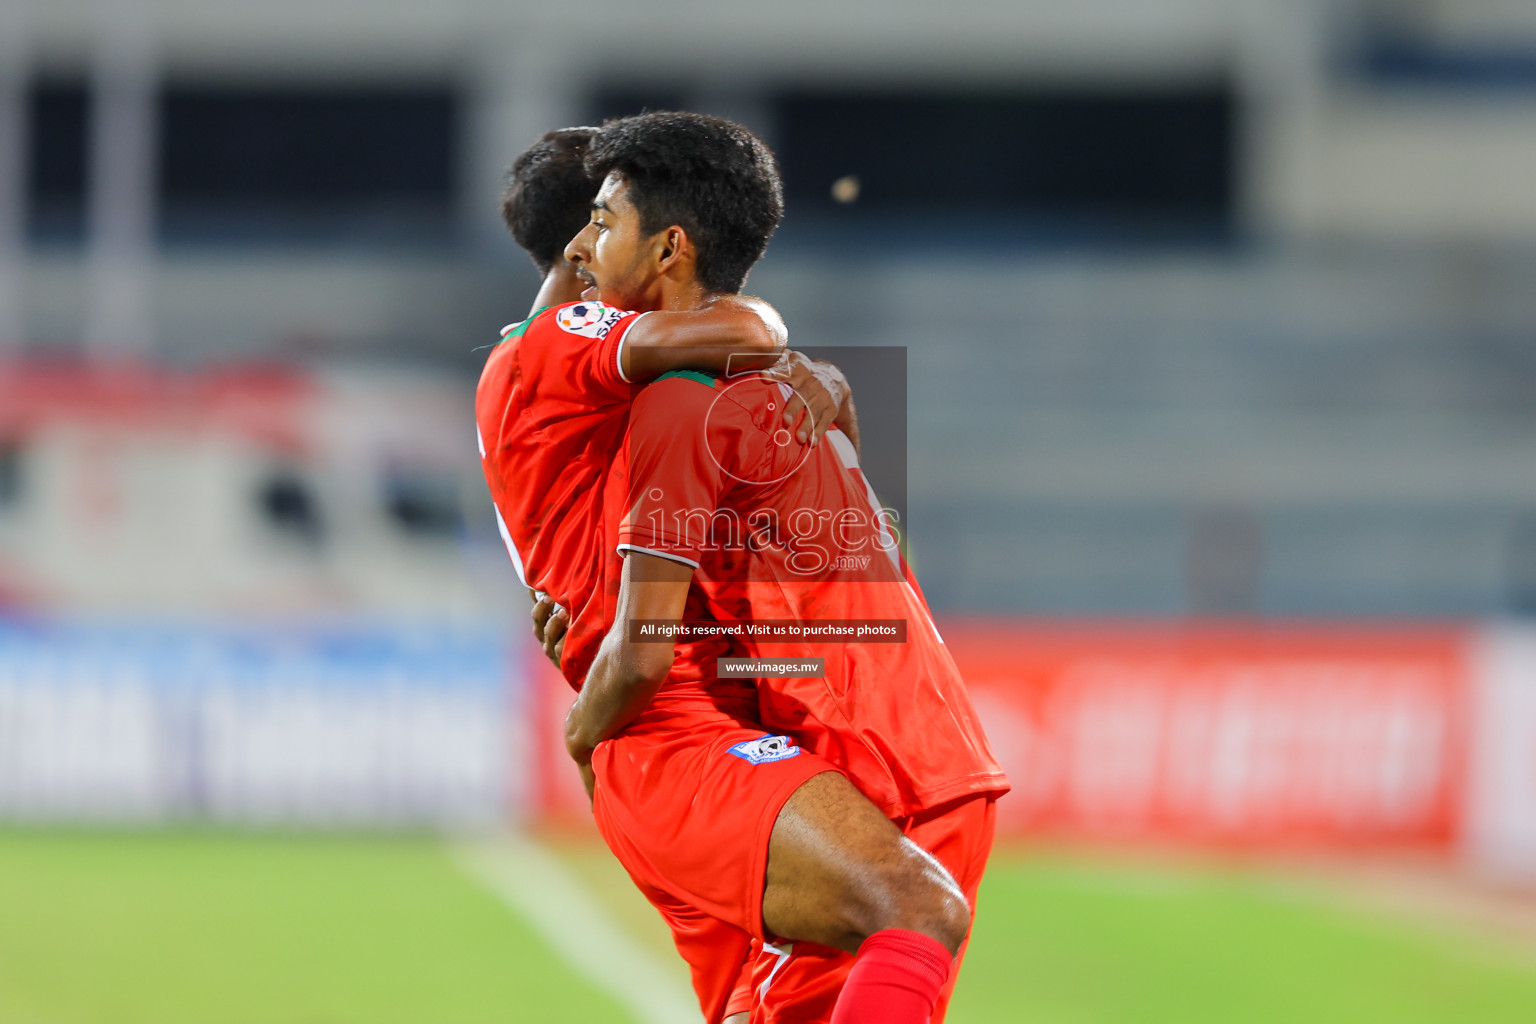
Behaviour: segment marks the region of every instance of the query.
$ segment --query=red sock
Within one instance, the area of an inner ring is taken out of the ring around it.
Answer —
[[[916,932],[894,929],[874,933],[863,942],[834,1009],[830,1024],[928,1024],[943,986],[948,982],[953,960],[948,950],[938,941]]]

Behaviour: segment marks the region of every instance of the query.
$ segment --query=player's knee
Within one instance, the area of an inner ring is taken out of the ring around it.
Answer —
[[[896,926],[927,935],[946,947],[952,955],[957,955],[969,932],[971,917],[968,905],[962,894],[942,885],[931,882],[919,899],[914,900],[903,915],[905,923]]]
[[[969,905],[953,880],[939,864],[908,841],[903,842],[910,848],[868,874],[848,905],[850,929],[860,942],[876,932],[893,928],[918,932],[935,939],[955,954],[969,933],[971,917]]]

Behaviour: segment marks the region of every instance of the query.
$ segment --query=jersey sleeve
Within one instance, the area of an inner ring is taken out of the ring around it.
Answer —
[[[504,333],[504,338],[518,337],[519,355],[525,366],[534,371],[537,391],[547,397],[594,405],[629,400],[635,391],[622,372],[621,358],[624,338],[631,327],[645,314],[617,309],[598,302],[576,302],[546,309]]]
[[[697,374],[667,375],[645,388],[634,402],[630,419],[627,452],[629,484],[626,512],[618,532],[618,551],[639,551],[698,567],[726,479],[718,437],[712,438],[710,419],[716,396],[713,380]]]

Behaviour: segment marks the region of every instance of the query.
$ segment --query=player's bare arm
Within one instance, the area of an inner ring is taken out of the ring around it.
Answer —
[[[637,322],[626,335],[620,358],[625,377],[633,381],[646,381],[675,370],[685,369],[720,374],[768,368],[786,357],[787,330],[778,312],[761,298],[739,295],[713,296],[700,309],[654,311]],[[551,266],[534,301],[530,316],[549,307],[578,301],[589,287],[572,264],[562,259]],[[787,366],[804,367],[799,379],[809,388],[826,385],[812,368],[813,360],[795,353],[794,358],[785,360]],[[841,399],[841,392],[828,398]]]
[[[632,380],[648,380],[677,369],[696,369],[719,374],[763,368],[773,364],[783,352],[788,334],[778,312],[761,299],[740,295],[716,295],[692,310],[656,310],[642,317],[627,334],[620,358],[625,376]]]
[[[804,439],[816,444],[830,427],[837,425],[858,445],[857,422],[848,381],[836,365],[785,349],[787,330],[777,310],[759,297],[721,294],[697,310],[655,311],[635,324],[627,334],[620,356],[625,377],[632,381],[647,381],[677,369],[722,374],[767,369],[786,381],[795,392],[785,409],[784,424]],[[588,285],[571,263],[561,258],[549,268],[529,314],[579,300]]]
[[[675,657],[672,641],[633,643],[626,623],[638,619],[676,622],[681,618],[694,568],[673,560],[631,551],[626,554],[615,620],[596,655],[583,686],[566,719],[565,743],[573,760],[585,769],[597,744],[617,734],[649,705],[670,672]],[[588,781],[590,797],[590,774],[584,770],[583,779]]]

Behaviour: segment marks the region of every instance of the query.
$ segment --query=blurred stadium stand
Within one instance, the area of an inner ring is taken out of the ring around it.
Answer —
[[[154,240],[144,251],[154,353],[179,362],[274,356],[411,357],[473,372],[476,346],[521,309],[533,280],[494,218],[495,183],[510,158],[537,129],[652,106],[684,105],[741,116],[776,144],[786,168],[790,218],[752,286],[781,305],[802,345],[903,344],[912,352],[911,528],[932,599],[942,607],[1076,614],[1481,615],[1530,611],[1531,425],[1536,231],[1536,78],[1519,70],[1536,57],[1536,21],[1518,5],[1430,3],[1098,3],[977,5],[870,21],[857,6],[635,19],[628,7],[600,4],[575,14],[472,2],[381,16],[367,4],[268,5],[259,12],[162,2],[136,5],[157,132]],[[58,5],[33,5],[14,18],[29,100],[28,213],[16,350],[70,349],[91,337],[105,290],[86,235],[91,206],[93,24]],[[1250,523],[1252,580],[1221,598],[1201,591],[1203,524],[1235,514]],[[833,202],[830,183],[852,173],[862,182],[858,203]]]
[[[782,301],[800,339],[907,345],[910,372],[909,487],[916,558],[931,600],[945,608],[1084,614],[1270,613],[1284,615],[1468,616],[1527,610],[1519,551],[1532,504],[1532,398],[1536,372],[1527,331],[1525,273],[1506,262],[1480,272],[1454,257],[1341,253],[1300,256],[1203,252],[934,261],[768,261],[752,283]],[[1251,518],[1259,570],[1249,595],[1225,607],[1190,592],[1201,524],[1226,511]]]

